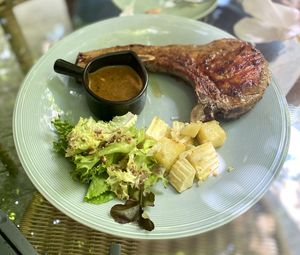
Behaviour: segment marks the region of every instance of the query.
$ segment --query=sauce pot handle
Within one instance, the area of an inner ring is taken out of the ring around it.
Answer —
[[[77,78],[82,79],[83,74],[85,69],[74,64],[69,62],[62,59],[57,59],[54,64],[54,71],[58,73],[70,76],[79,79]]]

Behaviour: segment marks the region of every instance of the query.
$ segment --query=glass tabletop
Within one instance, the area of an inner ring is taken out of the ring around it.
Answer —
[[[96,1],[91,0],[81,1],[77,0],[29,1],[0,1],[0,156],[0,209],[7,214],[10,220],[15,223],[20,230],[41,254],[56,254],[47,245],[35,242],[34,236],[45,231],[45,225],[35,226],[34,231],[26,231],[21,227],[27,212],[32,212],[39,201],[47,208],[51,206],[39,195],[27,176],[18,158],[13,140],[12,125],[13,110],[17,94],[24,78],[33,64],[57,42],[70,33],[92,23],[114,17],[130,15],[137,13],[170,13],[176,15],[198,20],[222,29],[236,37],[235,25],[242,19],[249,16],[245,11],[241,1],[222,0],[218,1],[206,1],[205,6],[199,7],[200,4],[190,3],[186,6],[178,1],[154,1],[148,6],[149,1],[145,1],[142,7],[138,1],[112,1],[108,0]],[[269,62],[272,73],[288,102],[291,119],[291,139],[288,155],[279,176],[262,199],[248,211],[229,223],[215,230],[189,238],[166,241],[141,241],[135,242],[135,248],[122,253],[127,254],[260,254],[298,254],[300,250],[299,242],[300,230],[300,159],[298,144],[300,136],[300,46],[299,33],[297,37],[258,42],[256,46],[264,55]],[[59,231],[59,221],[64,218],[67,222],[66,216],[58,213],[56,217],[49,216],[50,228]],[[74,251],[75,247],[88,245],[78,237],[68,248],[65,253]],[[299,10],[300,6],[299,1],[283,1],[276,1]],[[97,251],[90,249],[88,253],[93,254]],[[119,238],[116,242],[123,243]],[[93,232],[96,240],[97,233]],[[108,237],[107,242],[112,242]]]

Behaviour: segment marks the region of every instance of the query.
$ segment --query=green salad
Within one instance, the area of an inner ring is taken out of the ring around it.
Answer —
[[[110,122],[96,121],[92,118],[80,118],[77,124],[73,125],[59,117],[52,121],[57,134],[57,139],[53,144],[55,151],[61,153],[74,164],[71,174],[73,179],[88,186],[87,191],[84,197],[84,201],[95,204],[101,204],[114,199],[125,201],[121,204],[117,204],[112,207],[110,213],[114,220],[121,223],[137,222],[140,227],[150,231],[154,229],[154,225],[143,209],[147,206],[154,206],[155,195],[150,188],[160,180],[167,186],[167,181],[164,176],[163,169],[156,162],[153,156],[153,147],[156,143],[155,140],[147,138],[144,129],[136,128],[137,116],[129,112],[126,115],[114,117]]]

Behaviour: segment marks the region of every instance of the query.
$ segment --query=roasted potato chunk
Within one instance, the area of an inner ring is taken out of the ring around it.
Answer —
[[[197,139],[201,145],[202,144],[207,142],[211,142],[215,148],[219,147],[223,145],[226,139],[226,134],[223,128],[220,126],[218,121],[214,120],[208,122],[202,123],[197,135]]]
[[[191,187],[193,184],[194,179],[196,171],[194,168],[187,159],[183,158],[182,159],[178,159],[173,165],[170,170],[169,175],[168,177],[171,184],[178,192],[182,192],[187,189]]]
[[[158,148],[155,154],[154,155],[155,159],[168,171],[175,162],[179,155],[184,151],[186,146],[182,143],[178,143],[168,138],[164,137],[158,141]]]
[[[216,173],[219,165],[218,156],[216,151],[214,147],[211,142],[207,142],[207,143],[202,144],[194,148],[193,148],[191,153],[187,155],[187,158],[191,164],[196,170],[196,177],[197,177],[199,181],[205,181],[208,177],[211,173],[212,174]]]
[[[157,141],[161,139],[163,137],[168,137],[170,132],[170,128],[167,123],[166,123],[162,120],[159,117],[155,116],[152,121],[150,125],[146,131],[146,136],[147,136]]]
[[[181,134],[187,136],[191,137],[192,138],[196,137],[196,136],[198,133],[202,123],[200,122],[191,122],[193,123],[189,123],[184,126],[181,130]]]

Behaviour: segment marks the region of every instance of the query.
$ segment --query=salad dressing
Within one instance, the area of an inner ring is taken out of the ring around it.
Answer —
[[[90,90],[96,95],[107,100],[116,101],[121,101],[128,100],[138,95],[143,88],[143,84],[142,80],[138,74],[134,69],[127,65],[114,65],[112,66],[107,66],[99,69],[94,72],[88,74],[88,85]]]

